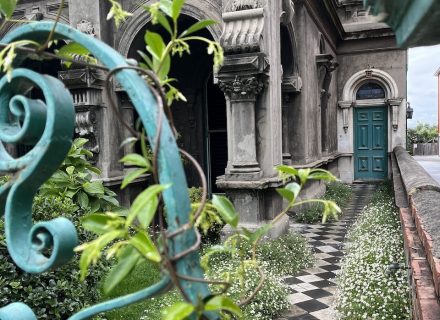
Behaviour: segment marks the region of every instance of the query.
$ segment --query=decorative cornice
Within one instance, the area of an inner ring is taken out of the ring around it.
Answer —
[[[223,32],[220,38],[220,42],[226,54],[231,54],[251,52],[257,52],[261,51],[264,26],[264,8],[258,8],[256,9],[252,9],[240,11],[223,13],[222,17],[224,22]]]
[[[228,79],[230,80],[223,79],[219,80],[219,86],[222,91],[229,97],[231,101],[255,101],[258,95],[264,88],[265,84],[261,76],[252,76],[244,77],[236,76],[235,79]]]
[[[87,68],[81,69],[71,69],[66,71],[62,71],[58,72],[58,78],[63,81],[66,86],[70,89],[79,88],[102,88],[104,84],[105,79],[105,75],[100,71],[95,69]]]

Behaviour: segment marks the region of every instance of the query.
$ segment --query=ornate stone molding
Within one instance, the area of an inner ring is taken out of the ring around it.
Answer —
[[[105,76],[102,71],[89,68],[83,69],[72,69],[65,71],[60,71],[58,74],[59,79],[63,81],[69,89],[76,88],[102,88],[105,80]]]
[[[220,38],[220,42],[225,51],[226,54],[240,53],[253,52],[257,52],[261,51],[264,26],[264,9],[261,8],[223,13],[222,17],[224,22],[223,32]]]
[[[93,161],[96,162],[98,153],[99,155],[100,149],[99,144],[96,137],[97,131],[97,117],[95,111],[90,109],[88,110],[77,111],[75,115],[75,136],[83,138],[88,139],[88,141],[85,148],[94,154]]]
[[[76,28],[80,31],[93,37],[96,37],[95,30],[93,23],[85,19],[82,19],[76,26]]]
[[[294,14],[295,13],[293,4],[291,0],[282,0],[282,8],[281,19],[281,23],[285,25],[289,24],[293,20]]]
[[[350,101],[339,101],[338,104],[341,109],[342,109],[343,114],[342,121],[343,119],[343,124],[344,132],[347,133],[349,126],[349,109],[354,106],[353,105],[354,103]]]
[[[237,75],[234,80],[219,80],[219,87],[231,101],[256,101],[258,95],[263,89],[265,85],[264,81],[258,76],[254,76],[242,77]]]
[[[392,115],[392,126],[394,131],[397,131],[398,127],[399,119],[399,115],[400,107],[402,103],[403,99],[402,98],[399,98],[395,99],[388,99],[387,102],[390,107],[391,107]]]

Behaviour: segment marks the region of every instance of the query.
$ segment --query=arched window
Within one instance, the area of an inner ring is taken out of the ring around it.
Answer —
[[[378,99],[384,99],[385,97],[385,91],[379,84],[372,82],[368,82],[370,83],[363,84],[359,89],[357,92],[356,96],[356,100]]]

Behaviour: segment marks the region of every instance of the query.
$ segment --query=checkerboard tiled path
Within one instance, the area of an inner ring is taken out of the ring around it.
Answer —
[[[335,278],[339,271],[340,267],[339,262],[343,254],[343,243],[347,228],[352,224],[362,209],[368,202],[370,196],[375,189],[375,185],[357,184],[352,186],[354,191],[353,197],[350,203],[345,209],[342,218],[338,221],[325,224],[312,225],[296,224],[291,224],[291,230],[299,232],[308,239],[309,244],[313,249],[315,253],[316,263],[314,268],[306,270],[293,277],[286,277],[285,282],[289,285],[291,293],[289,296],[289,300],[292,306],[290,311],[285,314],[281,319],[292,320],[313,320],[317,319],[328,320],[334,319],[334,312],[332,308],[334,294],[336,290],[336,282]]]

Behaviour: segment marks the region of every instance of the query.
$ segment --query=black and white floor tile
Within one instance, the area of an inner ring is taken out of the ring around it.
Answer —
[[[311,225],[299,224],[291,223],[291,231],[298,232],[305,236],[315,253],[316,262],[314,267],[306,270],[292,277],[285,278],[285,282],[289,285],[290,291],[289,300],[292,306],[290,310],[280,319],[287,320],[331,320],[335,318],[335,314],[332,306],[336,289],[336,277],[340,269],[340,260],[343,255],[344,240],[348,226],[352,224],[362,209],[368,202],[369,197],[375,188],[373,185],[353,185],[354,195],[349,205],[345,208],[343,217],[338,221],[325,224]]]

